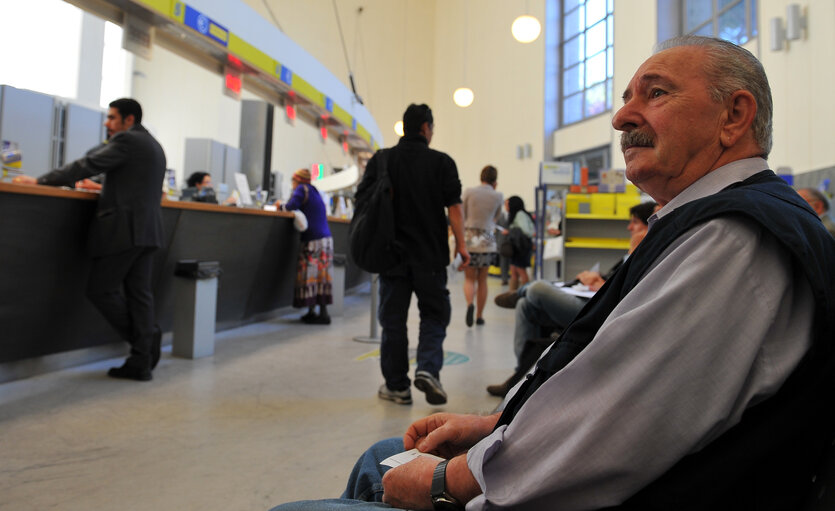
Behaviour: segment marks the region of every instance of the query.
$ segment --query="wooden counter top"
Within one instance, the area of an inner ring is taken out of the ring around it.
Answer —
[[[207,212],[280,217],[293,218],[293,213],[282,211],[269,211],[251,208],[243,208],[198,202],[170,200],[163,198],[161,202],[163,208],[203,211]],[[40,185],[31,185],[6,182],[0,182],[0,192],[14,193],[19,194],[69,198],[85,200],[97,200],[99,194],[95,192],[74,190],[69,188]],[[328,222],[350,223],[350,220],[337,217],[328,216]]]

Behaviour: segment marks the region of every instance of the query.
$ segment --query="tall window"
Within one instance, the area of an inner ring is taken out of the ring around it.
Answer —
[[[682,13],[682,34],[690,34],[717,37],[740,45],[744,44],[757,35],[756,16],[756,0],[683,0]]]
[[[561,90],[560,94],[561,116],[561,125],[569,125],[612,109],[613,44],[613,0],[562,0],[561,72]]]
[[[81,34],[82,11],[76,7],[61,0],[28,0],[24,2],[3,2],[3,17],[5,22],[0,33],[0,45],[3,49],[3,64],[0,68],[0,83],[48,94],[66,97],[76,97],[78,85],[78,68]]]
[[[132,54],[122,48],[122,27],[106,21],[104,37],[100,106],[106,110],[109,103],[115,99],[130,95],[130,72],[132,68]]]

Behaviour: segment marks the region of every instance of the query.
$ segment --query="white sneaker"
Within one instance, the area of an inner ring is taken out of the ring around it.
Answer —
[[[426,371],[417,371],[415,374],[414,383],[415,387],[426,394],[426,398],[428,403],[436,405],[445,404],[447,401],[447,395],[442,386],[439,380]]]
[[[389,389],[385,383],[380,386],[378,393],[378,397],[382,399],[392,401],[398,404],[412,404],[412,399],[410,389],[399,391]]]

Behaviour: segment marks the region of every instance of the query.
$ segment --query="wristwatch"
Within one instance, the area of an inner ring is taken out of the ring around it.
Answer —
[[[462,503],[447,493],[446,488],[445,477],[447,464],[451,460],[442,460],[436,467],[434,471],[430,491],[432,503],[435,511],[459,511],[464,509]]]

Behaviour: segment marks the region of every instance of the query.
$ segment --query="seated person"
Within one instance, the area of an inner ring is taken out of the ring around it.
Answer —
[[[488,386],[487,391],[492,395],[503,397],[511,387],[520,380],[551,342],[552,340],[532,341],[541,337],[541,329],[560,332],[570,323],[585,304],[587,299],[566,293],[559,288],[546,281],[538,280],[527,285],[516,291],[511,291],[496,297],[495,302],[499,306],[509,308],[513,307],[516,311],[516,319],[514,335],[514,349],[517,360],[517,367],[512,376],[502,384]],[[632,253],[647,233],[649,217],[653,214],[656,204],[651,201],[631,207],[630,212],[630,221],[627,228],[630,233],[630,248],[627,255],[612,267],[606,275],[591,271],[584,271],[577,275],[576,280],[596,292],[623,263],[626,258]]]
[[[212,186],[212,179],[209,173],[201,171],[196,171],[190,175],[187,181],[187,188],[183,189],[182,200],[189,200],[197,202],[202,202],[216,204],[218,203],[215,192]]]
[[[772,102],[766,73],[755,55],[725,40],[685,35],[661,44],[628,83],[611,124],[620,131],[627,178],[662,205],[641,245],[582,310],[539,361],[531,377],[511,390],[504,412],[489,416],[436,414],[416,420],[403,436],[368,452],[354,471],[342,499],[286,504],[276,511],[343,509],[358,511],[385,508],[495,510],[587,509],[695,511],[721,509],[806,510],[823,454],[831,444],[835,427],[835,348],[835,243],[803,200],[767,166],[772,142]],[[377,463],[397,451],[411,448],[441,456],[442,462],[422,455],[391,470]]]
[[[798,194],[805,200],[806,200],[818,215],[829,232],[835,238],[835,224],[829,215],[830,204],[826,196],[820,191],[814,188],[803,188],[797,190]]]

